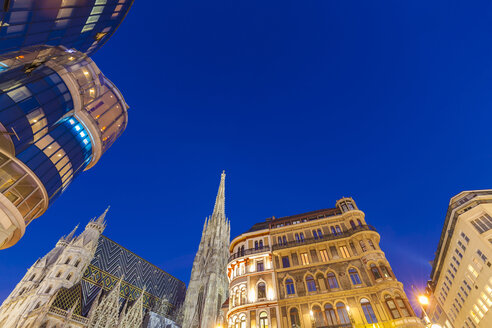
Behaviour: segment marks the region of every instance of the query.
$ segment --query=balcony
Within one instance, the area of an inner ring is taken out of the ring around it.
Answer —
[[[261,248],[253,249],[255,248],[249,249],[247,249],[243,251],[234,253],[229,257],[228,262],[230,262],[235,259],[248,255],[270,251],[270,246],[266,245],[268,246],[264,246]]]
[[[272,250],[276,250],[304,245],[307,245],[315,243],[333,240],[349,237],[356,233],[363,231],[372,231],[376,232],[376,230],[373,226],[367,225],[363,225],[361,226],[357,226],[346,231],[336,234],[323,235],[323,237],[313,238],[309,238],[297,241],[290,241],[286,243],[272,245]]]

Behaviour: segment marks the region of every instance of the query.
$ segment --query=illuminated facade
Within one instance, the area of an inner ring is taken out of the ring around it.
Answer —
[[[225,215],[225,174],[223,171],[213,213],[205,222],[199,247],[194,260],[190,279],[183,308],[183,313],[182,328],[215,328],[223,319],[221,316],[221,307],[227,298],[228,294],[228,284],[226,272],[228,253],[228,248],[230,237],[230,224]]]
[[[92,60],[82,53],[60,47],[38,46],[0,56],[0,65],[5,68],[0,74],[0,160],[0,249],[12,246],[23,236],[27,225],[34,219],[40,216],[67,187],[76,176],[96,164],[102,155],[123,132],[127,124],[127,106],[120,92],[100,71]]]
[[[175,317],[184,300],[186,287],[184,283],[143,259],[102,234],[106,227],[106,211],[101,216],[90,221],[79,235],[75,234],[77,227],[69,234],[61,238],[50,252],[35,262],[0,307],[0,328],[59,328],[63,327],[80,328],[177,328]]]
[[[415,316],[403,289],[403,285],[396,278],[379,245],[380,236],[372,226],[367,225],[364,214],[350,197],[337,201],[335,208],[315,211],[282,218],[271,218],[256,224],[247,232],[233,239],[230,246],[230,256],[228,265],[229,287],[229,305],[224,324],[230,328],[345,327],[422,327],[420,319]]]
[[[134,1],[132,0],[11,0],[5,0],[0,8],[0,54],[19,50],[25,47],[37,45],[64,46],[68,48],[72,48],[85,53],[90,54],[98,49],[108,40],[118,27],[125,17]]]
[[[430,295],[430,301],[426,311],[433,323],[438,323],[447,328],[479,328],[492,327],[492,311],[488,312],[492,306],[492,275],[491,271],[492,247],[492,190],[464,191],[451,199],[447,212],[441,236],[434,261],[430,280],[427,288]]]

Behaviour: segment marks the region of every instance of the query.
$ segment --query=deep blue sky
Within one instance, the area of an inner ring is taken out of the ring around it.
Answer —
[[[338,198],[351,195],[382,236],[381,245],[399,279],[407,285],[426,283],[450,197],[463,190],[491,188],[492,52],[492,4],[488,1],[293,1],[137,1],[114,37],[93,57],[101,69],[121,90],[131,108],[128,129],[92,170],[80,176],[44,215],[32,223],[23,239],[14,247],[0,252],[0,300],[7,296],[32,263],[51,249],[59,238],[79,222],[83,225],[111,204],[106,235],[187,283],[205,217],[211,213],[222,169],[226,169],[226,211],[232,223],[232,238],[245,231],[253,224],[273,215],[278,217],[333,206]]]

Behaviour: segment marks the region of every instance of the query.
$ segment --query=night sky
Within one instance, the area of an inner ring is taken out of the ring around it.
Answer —
[[[205,217],[211,214],[222,170],[226,170],[226,211],[232,225],[232,238],[272,215],[280,217],[333,206],[340,197],[352,196],[381,235],[381,245],[395,272],[408,291],[411,284],[426,285],[450,197],[464,190],[491,188],[492,111],[492,3],[488,1],[334,1],[207,1],[201,0],[161,1],[136,0],[126,19],[115,34],[93,57],[101,70],[121,91],[130,107],[128,129],[94,168],[79,176],[46,213],[32,223],[18,245],[0,252],[0,301],[6,297],[36,259],[48,252],[62,235],[66,234],[78,223],[85,224],[111,204],[105,235],[187,283]]]

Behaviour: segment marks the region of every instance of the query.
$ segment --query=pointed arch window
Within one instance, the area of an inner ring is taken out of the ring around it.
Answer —
[[[350,224],[352,228],[352,229],[356,229],[356,225],[354,221],[352,220],[350,220]]]
[[[357,219],[358,225],[361,226],[362,226],[362,223],[360,219]]]
[[[348,271],[353,285],[358,285],[362,284],[359,274],[357,270],[353,268],[352,268]]]
[[[266,312],[264,311],[260,313],[259,318],[259,327],[262,328],[268,328],[268,316]]]
[[[391,277],[391,273],[390,275],[389,271],[385,265],[381,264],[380,267],[382,274],[385,278],[387,278]]]
[[[333,272],[329,272],[327,275],[328,285],[330,289],[340,288],[339,287],[339,285],[335,275]]]
[[[74,265],[76,267],[78,267],[81,261],[79,260],[81,259],[77,259],[77,260]]]
[[[315,292],[316,290],[316,286],[315,281],[312,275],[308,275],[306,278],[306,283],[308,291],[309,292]]]
[[[50,293],[52,289],[52,288],[51,284],[46,290],[45,293]]]
[[[330,326],[337,325],[338,323],[337,317],[336,316],[335,311],[332,305],[328,303],[327,303],[324,308],[326,320],[327,320],[327,325]]]
[[[359,243],[361,248],[363,252],[366,252],[367,250],[366,246],[364,242],[365,241],[360,240]]]
[[[393,319],[397,319],[401,317],[401,316],[393,299],[388,295],[384,296],[385,302],[390,312]]]
[[[397,295],[395,298],[395,301],[399,309],[402,316],[406,317],[410,317],[411,316],[409,311],[405,303],[401,297]]]
[[[246,287],[243,286],[241,289],[241,305],[247,304],[246,303]]]
[[[68,257],[65,262],[65,264],[69,264],[71,260],[71,257]]]
[[[58,271],[56,275],[57,278],[61,276],[62,272],[60,271]]]
[[[264,282],[260,282],[257,286],[257,290],[258,300],[265,299],[266,297],[266,284]]]
[[[36,276],[36,274],[34,274],[30,277],[29,281],[33,281]]]
[[[350,320],[348,314],[347,309],[345,304],[341,302],[338,302],[336,305],[339,322],[341,324],[350,324]]]
[[[360,301],[361,307],[363,311],[365,317],[368,323],[376,323],[378,322],[375,314],[371,305],[371,304],[368,299],[364,298],[363,297]]]
[[[243,316],[241,318],[241,326],[239,327],[243,328],[246,328],[246,318],[247,317]]]
[[[298,308],[292,308],[289,313],[291,324],[291,328],[299,328],[301,327],[300,322],[299,313],[297,309]]]
[[[367,241],[370,247],[374,250],[376,250],[376,248],[372,240],[370,239],[367,240]]]
[[[66,280],[70,280],[72,276],[72,273],[69,273],[66,278]]]
[[[326,327],[326,324],[324,316],[322,311],[320,307],[316,305],[312,308],[314,320],[315,320],[315,326],[320,328],[322,327]]]
[[[285,282],[286,290],[287,295],[291,295],[295,294],[295,290],[294,283],[292,279],[288,278]]]
[[[383,278],[382,277],[382,276],[377,266],[376,266],[373,262],[370,266],[371,271],[375,280]]]
[[[239,320],[237,317],[235,320],[235,328],[240,328],[239,326],[240,322],[239,324]]]

